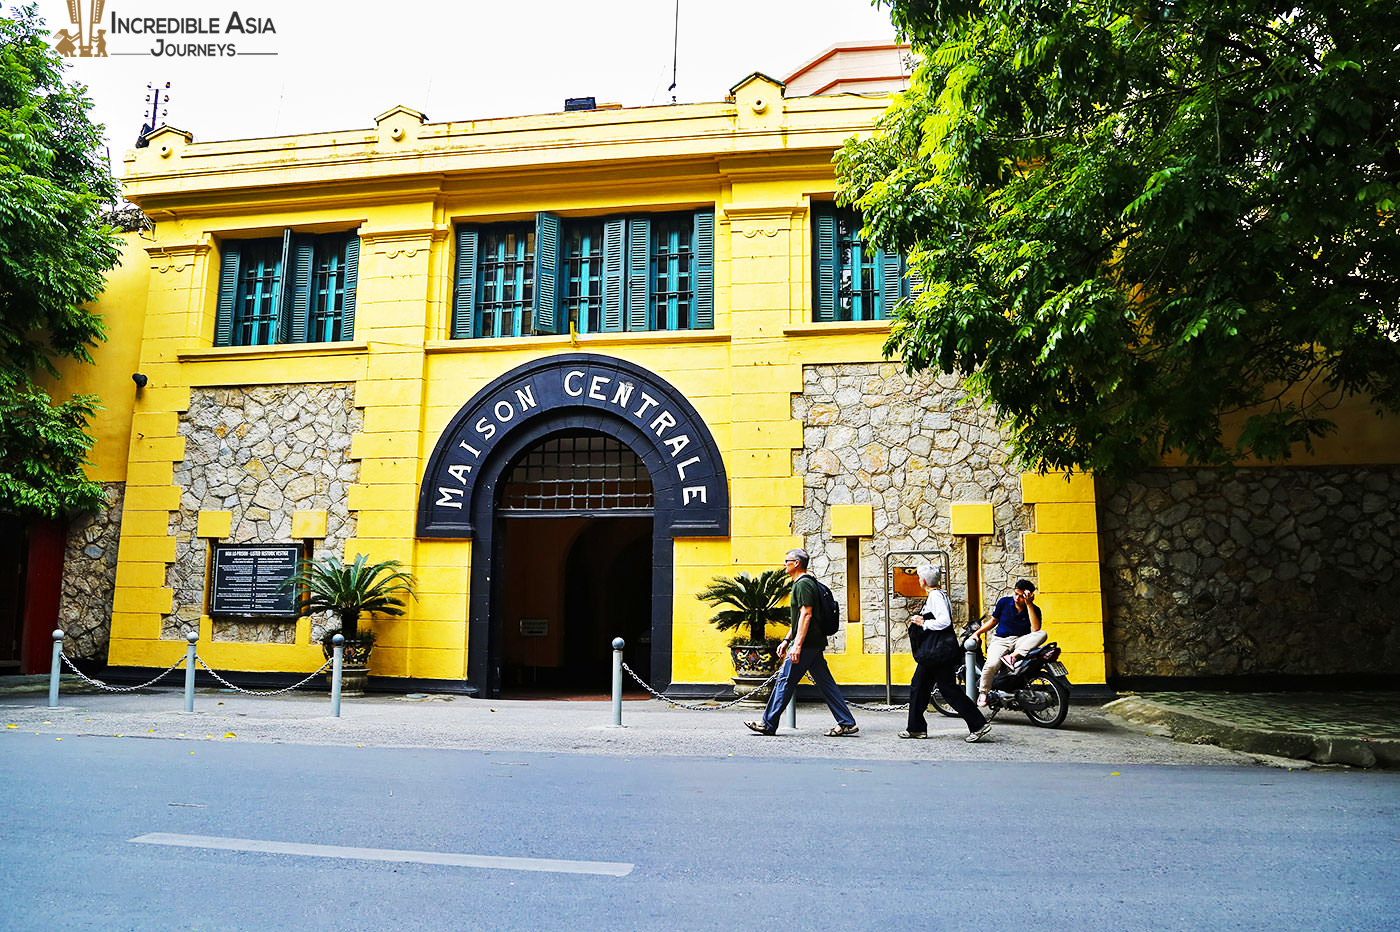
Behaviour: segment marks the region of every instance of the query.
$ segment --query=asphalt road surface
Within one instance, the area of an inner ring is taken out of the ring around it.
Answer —
[[[836,929],[1224,930],[1228,929],[1395,930],[1400,873],[1400,775],[1344,770],[1292,771],[1261,766],[747,756],[704,757],[255,743],[41,734],[14,728],[0,733],[0,785],[4,794],[0,930],[581,930]]]

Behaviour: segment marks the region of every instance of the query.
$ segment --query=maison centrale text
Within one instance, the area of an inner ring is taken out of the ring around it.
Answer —
[[[497,434],[514,420],[540,405],[542,400],[563,391],[561,401],[612,410],[628,418],[652,436],[682,483],[691,482],[681,487],[682,506],[696,502],[707,503],[712,475],[701,477],[698,482],[687,473],[703,461],[696,453],[702,445],[679,427],[684,419],[673,412],[664,399],[653,396],[647,389],[614,374],[592,373],[577,369],[566,369],[544,377],[560,379],[552,388],[531,383],[515,386],[506,397],[499,398],[469,427],[469,436],[457,444],[458,454],[442,471],[440,482],[453,478],[463,486],[438,485],[436,506],[457,509],[464,508],[463,490],[473,469]]]
[[[168,35],[263,35],[277,33],[271,17],[245,16],[233,11],[227,18],[212,17],[120,17],[114,11],[110,18],[110,31],[112,35],[132,34],[161,36]],[[238,54],[233,42],[177,43],[157,38],[157,44],[149,50],[154,57],[230,57]]]

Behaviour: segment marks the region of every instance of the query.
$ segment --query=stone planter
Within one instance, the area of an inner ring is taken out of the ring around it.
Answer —
[[[765,681],[779,668],[781,661],[767,644],[735,644],[730,646],[731,658],[735,672],[733,679],[736,696],[744,697],[745,701],[760,705],[766,703],[772,684],[764,686]]]

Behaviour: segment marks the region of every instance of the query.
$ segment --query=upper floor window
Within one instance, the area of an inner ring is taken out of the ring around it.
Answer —
[[[214,345],[219,346],[250,346],[286,343],[347,341],[353,338],[359,240],[354,233],[310,235],[286,230],[281,238],[223,241]]]
[[[578,333],[703,329],[713,328],[714,215],[711,210],[691,213],[572,219],[541,212],[532,224],[462,225],[457,232],[456,282],[452,328],[453,338],[568,333],[571,324]]]
[[[901,256],[884,252],[861,238],[861,218],[853,211],[828,204],[813,206],[815,234],[815,285],[814,320],[819,321],[867,321],[887,318],[901,299],[912,294],[906,264]]]

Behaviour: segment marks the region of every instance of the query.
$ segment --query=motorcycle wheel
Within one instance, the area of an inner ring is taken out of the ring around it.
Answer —
[[[932,706],[941,714],[948,717],[958,717],[958,713],[941,694],[935,686],[931,694],[930,701]],[[959,688],[965,690],[965,667],[958,667],[955,678]],[[980,710],[988,721],[994,720],[1000,707],[987,707]]]
[[[1047,728],[1059,727],[1064,721],[1068,713],[1069,699],[1068,690],[1056,680],[1044,675],[1036,675],[1030,679],[1022,689],[1017,691],[1019,695],[1029,692],[1039,694],[1039,698],[1046,700],[1043,708],[1029,708],[1030,704],[1021,700],[1022,709],[1032,724]]]

